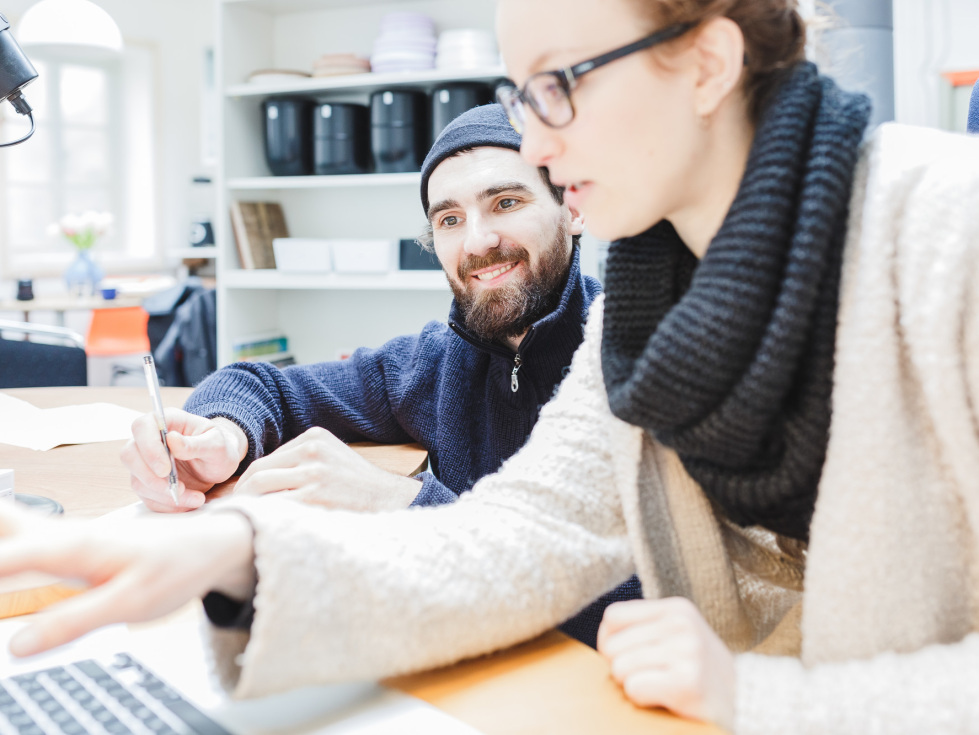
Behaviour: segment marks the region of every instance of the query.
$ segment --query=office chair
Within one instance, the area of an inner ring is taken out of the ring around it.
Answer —
[[[83,338],[79,333],[64,328],[0,320],[0,388],[44,387],[51,386],[87,386],[87,364]],[[29,338],[56,339],[68,344],[52,344],[44,342],[3,339],[4,332],[24,334]]]
[[[89,357],[119,357],[138,354],[144,355],[151,351],[147,328],[149,315],[141,306],[132,307],[93,309],[85,341],[85,351]],[[127,365],[111,363],[110,384],[115,384],[118,377],[137,372],[141,375],[141,365],[137,369]]]

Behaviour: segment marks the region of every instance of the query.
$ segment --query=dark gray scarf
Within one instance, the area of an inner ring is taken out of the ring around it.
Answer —
[[[759,122],[738,195],[700,264],[665,220],[644,233],[612,244],[607,263],[602,364],[611,410],[619,418],[646,429],[678,453],[686,469],[727,517],[741,525],[759,524],[793,538],[806,539],[828,440],[839,282],[853,172],[870,108],[866,97],[844,92],[807,62],[789,72]]]

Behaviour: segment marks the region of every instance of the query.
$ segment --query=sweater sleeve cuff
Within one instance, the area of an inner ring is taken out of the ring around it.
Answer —
[[[248,448],[245,456],[235,471],[234,476],[241,475],[255,459],[259,458],[262,449],[257,438],[261,435],[262,428],[255,418],[242,410],[236,404],[229,402],[212,402],[195,404],[190,399],[185,406],[186,411],[211,419],[221,417],[233,422],[242,430],[246,437],[248,444]]]
[[[743,654],[736,657],[736,682],[735,723],[734,732],[738,735],[756,735],[795,732],[798,723],[792,715],[799,707],[807,705],[798,699],[804,690],[804,671],[801,661],[795,658],[770,656],[755,654]]]
[[[431,473],[426,471],[414,476],[418,479],[422,480],[422,487],[410,506],[429,506],[442,505],[455,502],[458,498],[456,494],[446,486],[436,479]]]

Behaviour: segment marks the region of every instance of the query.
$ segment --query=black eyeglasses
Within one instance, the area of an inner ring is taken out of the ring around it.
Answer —
[[[497,98],[507,114],[511,124],[518,133],[523,134],[526,126],[526,112],[525,105],[530,107],[541,121],[552,128],[560,128],[569,124],[574,118],[575,112],[569,95],[584,74],[618,59],[676,38],[694,27],[696,23],[681,23],[667,27],[629,44],[564,69],[537,73],[530,77],[521,90],[512,85],[501,86],[496,90]]]

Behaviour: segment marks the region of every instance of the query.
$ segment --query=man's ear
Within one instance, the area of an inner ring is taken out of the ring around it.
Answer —
[[[698,55],[699,71],[695,95],[696,114],[705,119],[710,117],[737,86],[741,78],[744,67],[745,50],[744,37],[740,27],[731,19],[724,17],[716,17],[706,22],[698,31],[694,45]]]
[[[582,234],[585,228],[585,223],[584,216],[577,210],[569,206],[568,207],[570,222],[568,231],[570,235],[575,236]]]

